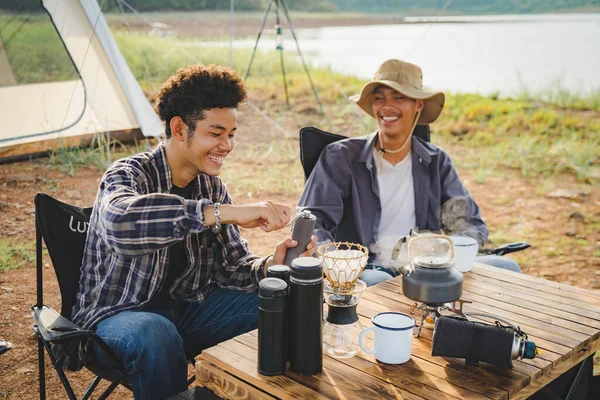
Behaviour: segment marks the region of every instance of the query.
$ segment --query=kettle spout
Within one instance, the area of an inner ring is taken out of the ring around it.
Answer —
[[[403,244],[407,242],[408,236],[401,236],[396,242],[393,247],[391,257],[392,260],[397,260],[399,256],[402,245]]]
[[[398,271],[402,276],[407,277],[411,275],[413,271],[411,264],[406,265],[406,266],[398,268]]]

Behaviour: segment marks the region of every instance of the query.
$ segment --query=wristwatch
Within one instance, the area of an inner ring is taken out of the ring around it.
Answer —
[[[215,223],[211,228],[212,232],[216,234],[220,232],[222,227],[221,224],[220,203],[217,202],[213,204],[213,206],[215,219]]]

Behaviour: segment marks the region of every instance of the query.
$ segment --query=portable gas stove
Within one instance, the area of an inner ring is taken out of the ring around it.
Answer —
[[[421,303],[415,302],[410,310],[410,314],[414,315],[416,311],[421,311],[421,317],[417,332],[415,337],[419,337],[424,323],[430,323],[434,325],[437,318],[443,315],[454,314],[464,318],[466,318],[462,310],[465,303],[470,304],[473,301],[460,299],[450,303],[432,304]]]

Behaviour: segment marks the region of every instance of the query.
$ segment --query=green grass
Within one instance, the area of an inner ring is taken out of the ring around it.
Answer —
[[[528,88],[526,83],[522,82],[517,98],[526,101],[541,101],[545,103],[552,104],[562,108],[578,110],[600,110],[600,87],[596,88],[584,94],[578,93],[578,91],[572,88],[565,87],[560,78],[556,78],[548,83],[547,89],[534,91]]]
[[[493,96],[485,97],[477,95],[462,94],[448,96],[442,116],[432,127],[436,134],[444,135],[447,142],[477,149],[477,154],[465,152],[466,158],[460,162],[485,171],[505,168],[518,170],[523,177],[551,177],[563,173],[574,175],[578,180],[594,184],[598,183],[593,171],[600,161],[600,120],[598,116],[600,109],[598,105],[588,104],[593,110],[586,112],[561,108],[551,104],[542,104],[538,101],[519,99],[499,99]],[[486,180],[484,175],[480,180]]]
[[[94,137],[89,147],[63,147],[50,153],[50,164],[54,166],[64,173],[71,175],[75,173],[78,167],[85,165],[96,165],[100,171],[106,170],[110,164],[120,158],[139,153],[150,148],[149,139],[144,141],[126,145],[110,139],[105,133],[98,133]]]
[[[20,84],[36,83],[77,79],[78,74],[54,26],[46,15],[28,15],[24,13],[16,16],[8,14],[0,15],[0,24],[2,28],[2,41],[16,81]]]
[[[9,237],[0,239],[0,272],[6,272],[10,269],[15,269],[34,262],[35,260],[35,245],[33,242],[29,243],[23,243],[22,241]]]

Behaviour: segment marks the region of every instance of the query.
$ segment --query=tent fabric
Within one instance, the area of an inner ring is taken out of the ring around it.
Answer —
[[[7,86],[0,86],[0,159],[65,146],[81,144],[84,138],[97,133],[120,132],[131,132],[140,129],[144,136],[157,137],[164,133],[163,125],[150,104],[118,49],[96,0],[43,0],[43,5],[50,16],[82,79]]]
[[[9,86],[17,84],[13,73],[11,68],[5,51],[4,50],[4,46],[1,35],[0,38],[0,87],[5,86]]]

